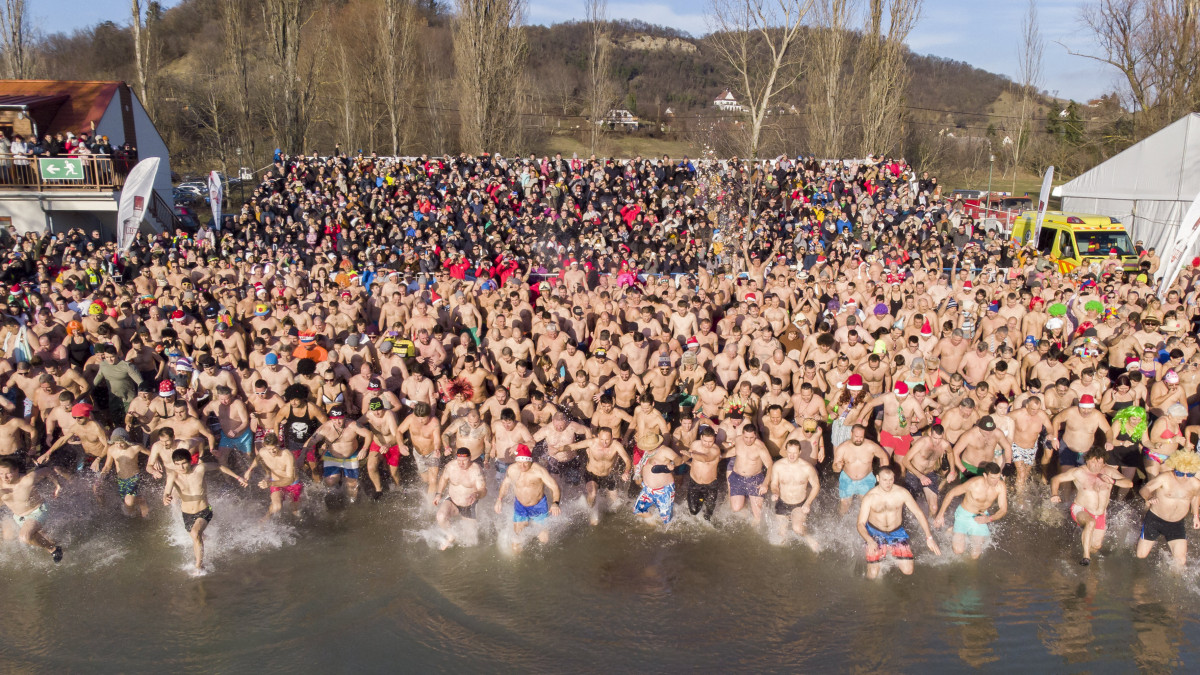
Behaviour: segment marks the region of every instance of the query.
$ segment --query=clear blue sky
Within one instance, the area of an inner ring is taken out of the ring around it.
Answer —
[[[993,72],[1015,77],[1020,24],[1027,4],[1021,0],[925,0],[922,20],[910,38],[910,45],[914,51],[960,60]],[[1043,89],[1063,97],[1086,100],[1110,90],[1115,82],[1113,73],[1086,59],[1069,55],[1063,44],[1075,51],[1088,51],[1090,43],[1078,20],[1080,7],[1088,0],[1038,0],[1040,23],[1046,44]],[[38,28],[47,33],[84,27],[105,20],[128,23],[130,0],[34,0],[28,5]],[[705,0],[648,0],[644,2],[609,0],[609,15],[614,18],[629,18],[678,28],[698,36],[707,32],[704,17]],[[530,0],[529,23],[547,24],[582,18],[583,0]],[[179,0],[164,0],[169,7]]]

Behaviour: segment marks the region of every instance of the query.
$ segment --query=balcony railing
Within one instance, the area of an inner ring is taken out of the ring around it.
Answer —
[[[119,189],[123,186],[126,171],[121,170],[127,162],[116,162],[109,156],[95,156],[63,157],[58,159],[76,159],[82,162],[83,174],[79,179],[72,180],[43,175],[36,158],[6,154],[0,154],[0,190],[13,189],[42,191],[65,190],[90,190],[101,191]]]

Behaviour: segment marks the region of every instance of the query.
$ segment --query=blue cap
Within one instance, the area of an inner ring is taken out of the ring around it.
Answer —
[[[274,353],[268,353],[265,358],[265,365],[277,365],[279,361],[278,356]]]

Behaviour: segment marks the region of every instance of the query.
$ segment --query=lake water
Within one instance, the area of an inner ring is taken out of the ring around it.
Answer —
[[[1078,532],[1064,519],[1065,506],[1014,504],[1015,513],[996,525],[997,539],[978,562],[952,557],[948,532],[938,535],[947,555],[936,559],[915,536],[917,572],[909,578],[890,568],[878,581],[865,580],[862,547],[850,520],[837,517],[830,493],[821,496],[811,524],[824,550],[819,554],[753,526],[721,504],[714,526],[686,515],[665,531],[635,522],[626,505],[592,528],[578,499],[568,494],[550,543],[511,553],[506,520],[490,512],[495,489],[485,498],[479,543],[438,552],[431,508],[419,506],[412,491],[330,513],[309,486],[303,520],[260,523],[266,496],[221,487],[212,501],[217,516],[208,532],[209,571],[190,574],[190,547],[176,510],[165,510],[155,493],[150,520],[124,520],[112,498],[98,512],[78,486],[54,504],[50,532],[66,544],[66,560],[56,567],[45,554],[9,541],[0,546],[0,652],[4,672],[468,672],[764,672],[1020,670],[1087,672],[1196,671],[1200,666],[1200,566],[1194,564],[1180,577],[1167,570],[1164,546],[1147,562],[1131,555],[1141,512],[1114,506],[1105,553],[1088,568],[1078,567]]]

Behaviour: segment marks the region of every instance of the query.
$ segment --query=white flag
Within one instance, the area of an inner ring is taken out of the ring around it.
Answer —
[[[1163,276],[1158,292],[1160,298],[1165,299],[1167,290],[1174,282],[1183,267],[1184,257],[1200,236],[1200,195],[1197,196],[1186,212],[1177,229],[1171,245],[1166,250],[1166,255],[1163,259],[1161,269]]]
[[[1051,166],[1047,168],[1039,195],[1039,203],[1033,239],[1034,246],[1038,246],[1040,232],[1051,195],[1054,167]]]
[[[219,231],[221,227],[221,219],[223,196],[223,184],[220,175],[217,171],[212,171],[208,178],[208,190],[213,217],[213,226],[214,230]]]
[[[131,245],[143,219],[151,197],[160,160],[156,157],[150,157],[139,162],[126,177],[125,183],[120,195],[117,216],[117,233],[119,250],[125,252]]]

